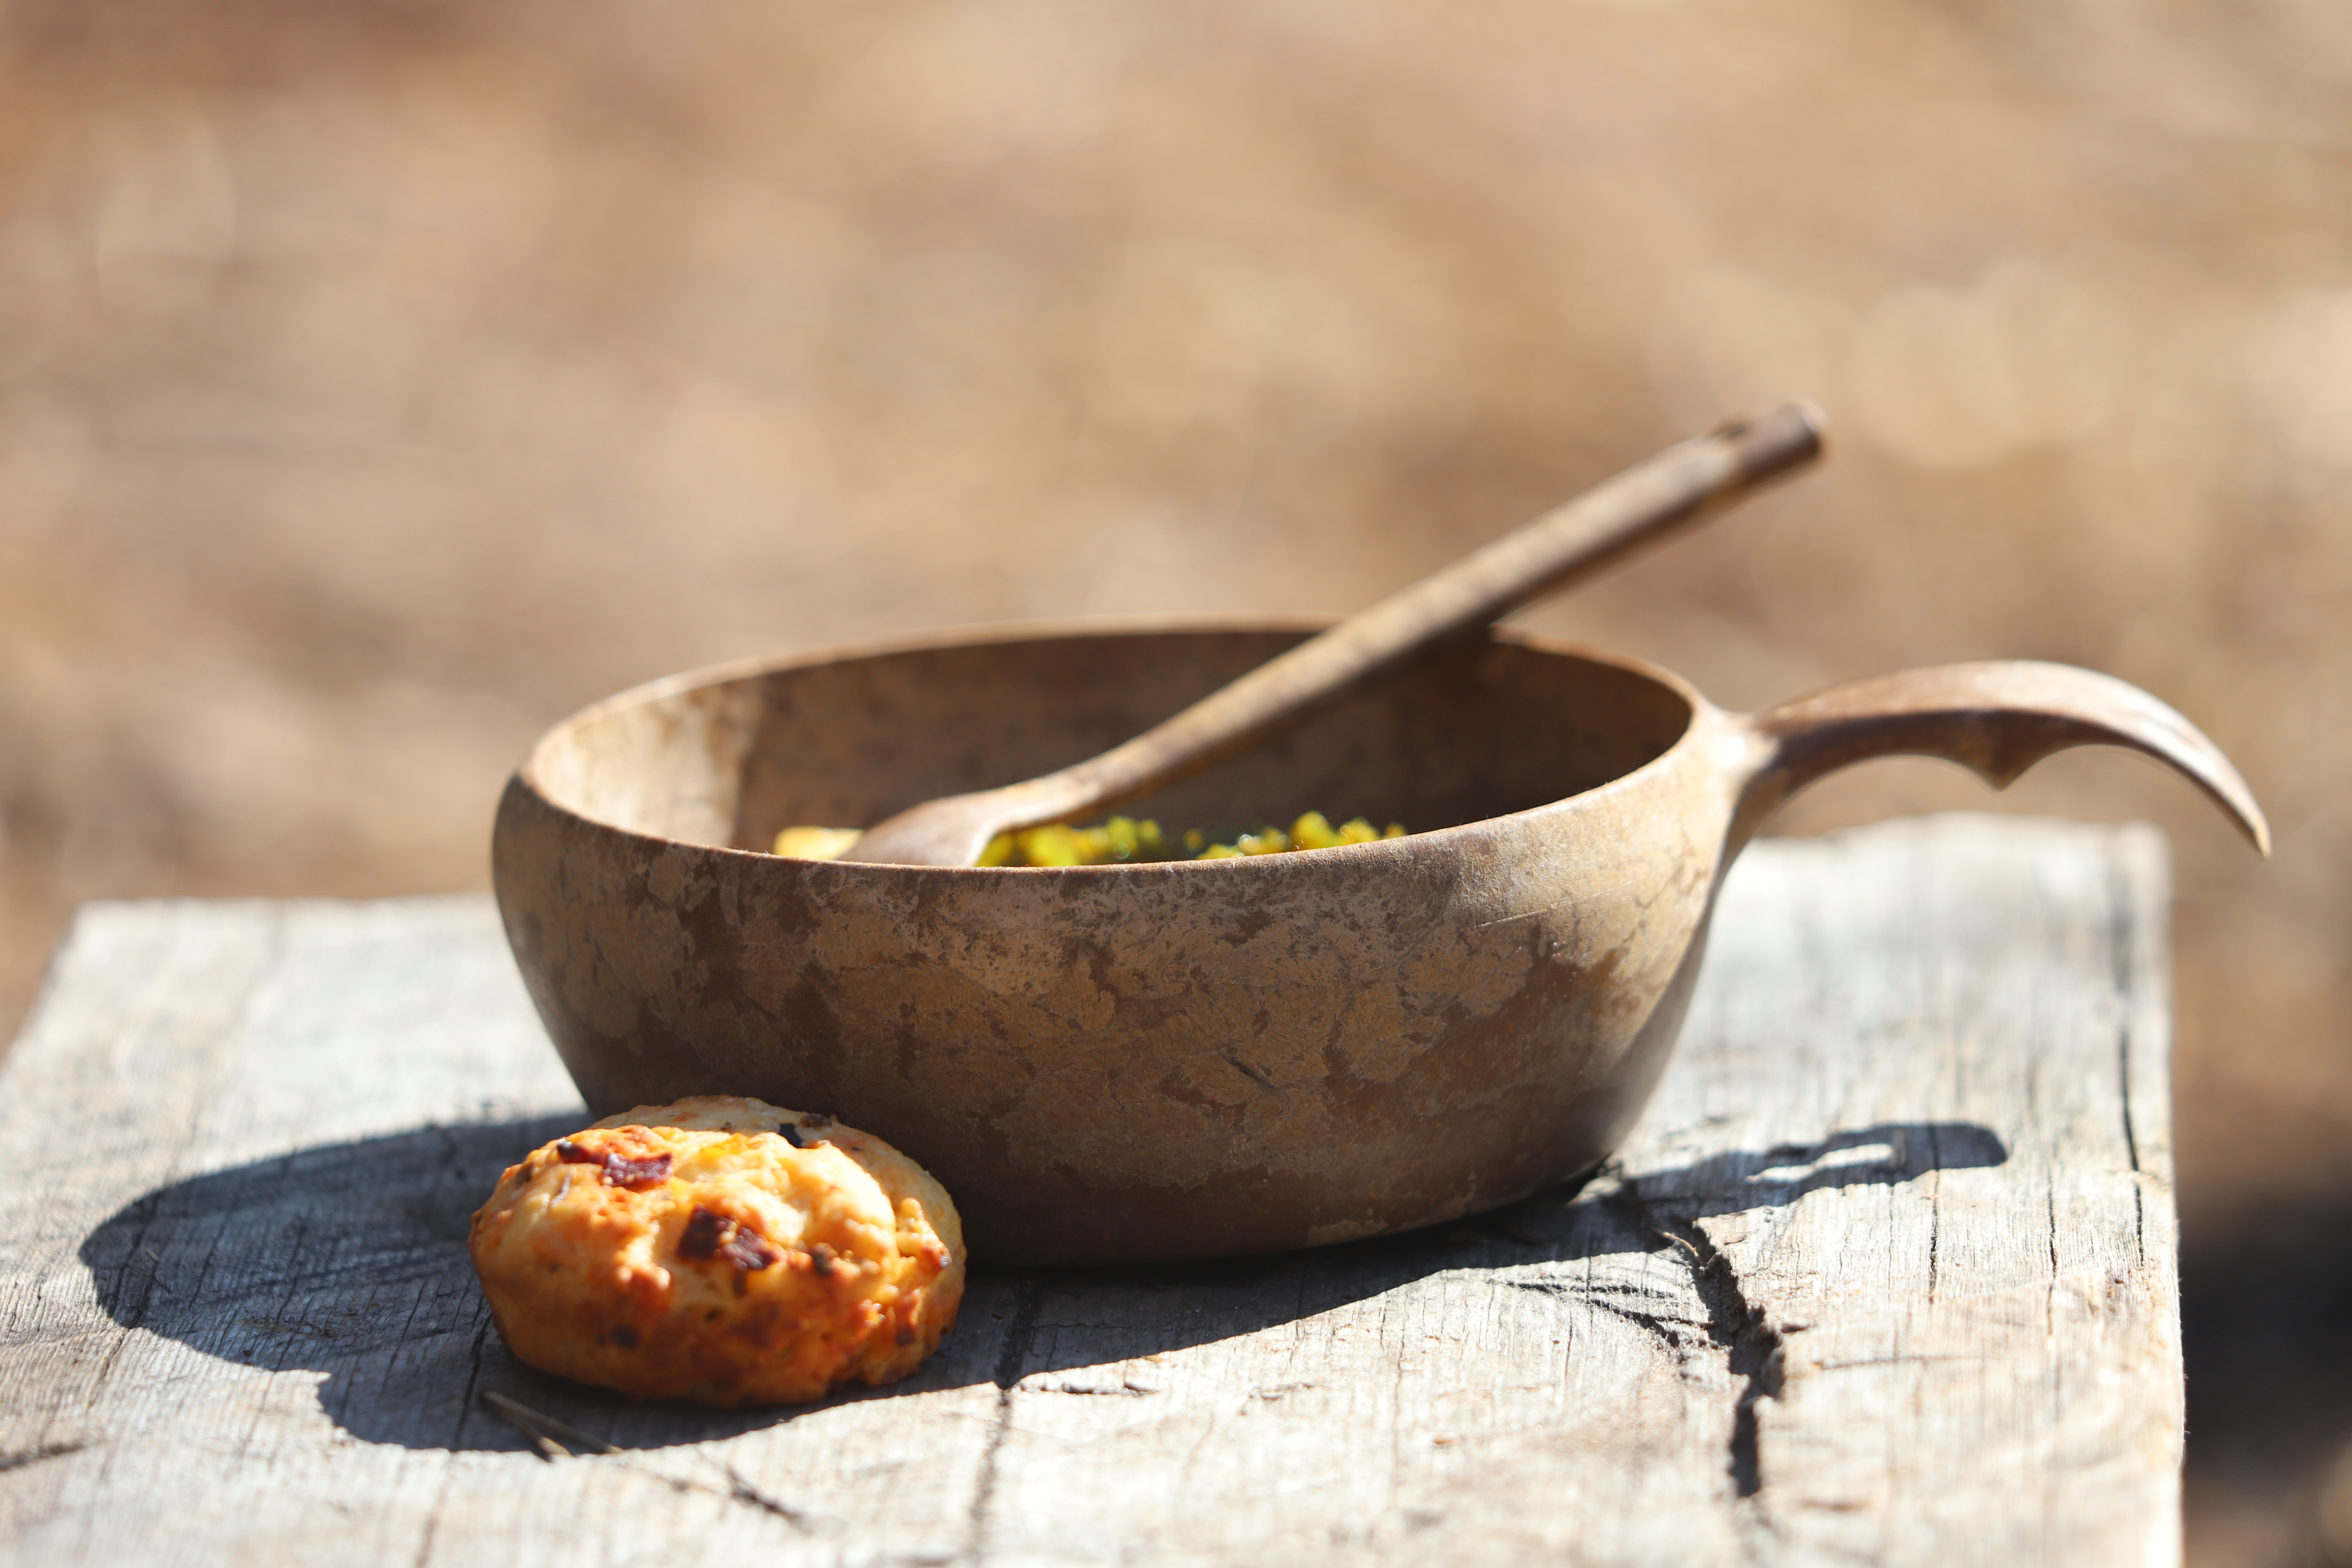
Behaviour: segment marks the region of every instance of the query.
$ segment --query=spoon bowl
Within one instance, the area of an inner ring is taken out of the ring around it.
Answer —
[[[2040,663],[1956,666],[1841,686],[1749,717],[1717,710],[1675,675],[1636,660],[1500,630],[1475,635],[1324,705],[1297,729],[1127,807],[1175,826],[1324,812],[1404,822],[1409,837],[1278,856],[1055,868],[934,868],[787,858],[759,852],[787,824],[876,822],[916,803],[1054,771],[1139,731],[1305,639],[1316,626],[1193,623],[959,637],[691,673],[610,699],[551,730],[507,788],[494,836],[494,879],[509,940],[540,1012],[593,1115],[700,1093],[739,1093],[834,1114],[905,1148],[954,1192],[975,1257],[991,1263],[1110,1263],[1261,1252],[1403,1229],[1508,1203],[1601,1162],[1641,1112],[1681,1026],[1720,876],[1774,806],[1813,777],[1866,757],[1911,751],[1958,760],[1999,784],[2060,747],[2099,741],[2137,748],[2184,773],[2261,847],[2267,829],[2242,780],[2207,739],[2156,699],[2103,675]]]

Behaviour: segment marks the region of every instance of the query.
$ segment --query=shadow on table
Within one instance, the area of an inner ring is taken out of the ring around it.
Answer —
[[[1095,1270],[975,1269],[956,1332],[917,1376],[888,1389],[848,1394],[803,1409],[725,1412],[676,1404],[638,1404],[537,1373],[510,1358],[497,1338],[463,1246],[469,1216],[507,1163],[577,1125],[577,1114],[530,1121],[457,1125],[313,1148],[163,1186],[117,1211],[79,1248],[101,1305],[118,1323],[172,1338],[212,1356],[271,1371],[315,1370],[324,1413],[362,1440],[434,1449],[521,1449],[521,1438],[478,1405],[482,1390],[502,1393],[625,1447],[652,1447],[730,1436],[851,1400],[991,1384],[1224,1339],[1361,1300],[1446,1269],[1506,1268],[1674,1247],[1661,1226],[1789,1204],[1821,1188],[1904,1183],[1935,1170],[2001,1164],[2008,1152],[1991,1131],[1970,1123],[1907,1123],[1845,1130],[1819,1143],[1728,1152],[1686,1165],[1549,1191],[1503,1210],[1414,1233],[1307,1251],[1210,1263]],[[1115,1343],[1055,1328],[1085,1297],[1090,1322],[1116,1322]]]

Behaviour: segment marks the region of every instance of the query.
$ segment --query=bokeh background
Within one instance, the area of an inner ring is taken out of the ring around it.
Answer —
[[[2236,756],[2274,817],[2280,855],[2260,865],[2189,791],[2127,756],[2070,752],[1996,800],[1956,771],[1898,762],[1841,777],[1799,803],[1782,832],[1948,807],[2156,820],[2177,845],[2179,1127],[2191,1397],[2190,1558],[2212,1564],[2352,1561],[2352,9],[2337,0],[1205,0],[431,4],[431,0],[9,0],[0,6],[0,1037],[14,1027],[72,905],[96,896],[393,892],[484,886],[487,819],[505,772],[544,724],[608,689],[707,661],[972,622],[1132,611],[1347,611],[1675,437],[1793,393],[1825,405],[1837,447],[1822,471],[1527,620],[1667,662],[1734,706],[1911,663],[2014,655],[2094,664],[2173,700]]]

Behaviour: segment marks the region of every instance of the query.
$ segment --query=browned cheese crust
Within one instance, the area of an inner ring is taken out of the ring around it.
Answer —
[[[636,1109],[542,1147],[506,1172],[472,1224],[469,1248],[503,1340],[519,1358],[538,1369],[643,1398],[682,1397],[724,1405],[811,1402],[846,1381],[878,1385],[908,1375],[928,1357],[954,1321],[966,1272],[959,1218],[943,1188],[911,1160],[883,1141],[821,1117],[734,1097],[702,1097]]]

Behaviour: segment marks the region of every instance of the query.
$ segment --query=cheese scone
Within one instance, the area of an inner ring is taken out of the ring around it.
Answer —
[[[742,1098],[711,1096],[633,1110],[541,1148],[508,1170],[472,1223],[468,1247],[503,1341],[519,1358],[538,1369],[643,1398],[682,1397],[724,1405],[811,1402],[845,1381],[878,1385],[908,1375],[929,1355],[954,1321],[966,1273],[959,1217],[944,1189],[914,1162],[883,1141],[829,1120]]]

